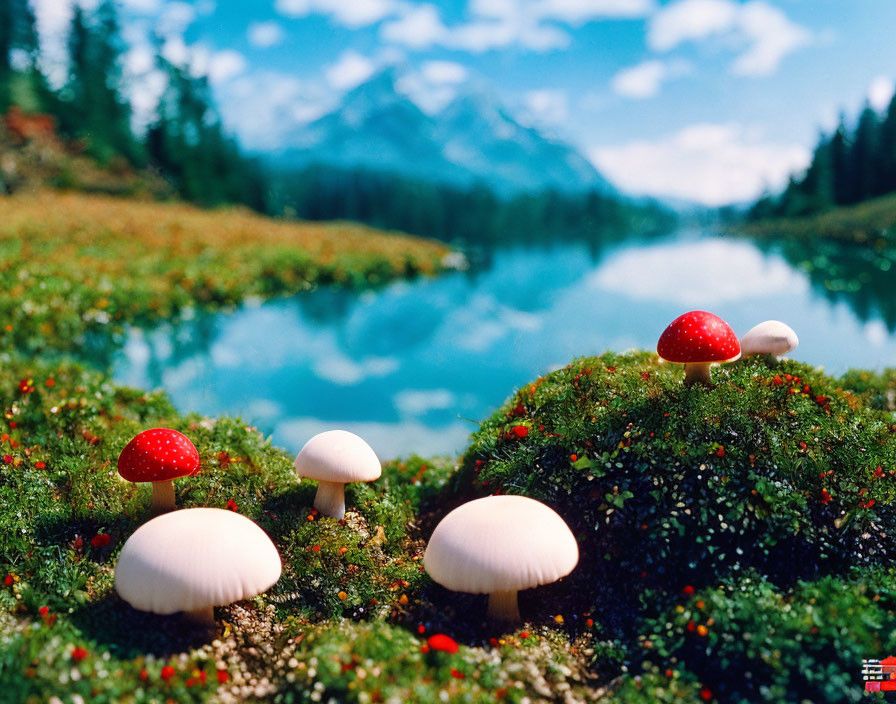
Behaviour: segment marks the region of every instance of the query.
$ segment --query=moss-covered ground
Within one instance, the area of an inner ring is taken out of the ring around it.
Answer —
[[[681,370],[645,353],[584,359],[524,387],[479,428],[460,463],[413,458],[388,464],[380,481],[350,488],[345,520],[325,518],[312,511],[313,482],[296,480],[290,458],[238,420],[179,415],[164,396],[116,387],[100,374],[69,363],[34,362],[9,353],[0,359],[0,502],[0,684],[7,701],[146,702],[185,701],[373,701],[846,702],[861,698],[860,659],[896,653],[896,574],[892,544],[896,487],[896,427],[889,412],[876,409],[868,377],[834,380],[795,362],[740,361],[715,372],[715,387],[683,387]],[[204,461],[200,474],[177,481],[178,505],[227,507],[253,518],[274,538],[284,560],[284,575],[273,589],[257,599],[217,610],[221,631],[213,641],[181,622],[134,611],[114,595],[111,576],[121,544],[147,516],[150,488],[121,481],[114,466],[119,451],[134,434],[152,425],[177,428],[194,440]],[[565,516],[580,541],[581,562],[569,579],[520,594],[525,625],[510,629],[485,623],[485,597],[449,593],[429,580],[419,564],[427,536],[442,514],[465,499],[498,491],[527,494],[547,502]],[[459,643],[455,654],[428,647],[427,638],[441,632]]]

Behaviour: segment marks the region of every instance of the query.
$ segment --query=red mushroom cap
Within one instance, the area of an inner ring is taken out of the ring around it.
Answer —
[[[197,449],[187,437],[175,430],[159,428],[145,431],[139,434],[131,440],[121,453],[118,460],[118,472],[124,479],[134,482],[148,482],[165,481],[194,474],[200,469],[200,458]]]
[[[691,311],[676,318],[665,330],[658,341],[657,354],[666,361],[681,363],[701,363],[733,361],[739,358],[741,350],[739,340],[729,325],[716,315],[702,311]]]

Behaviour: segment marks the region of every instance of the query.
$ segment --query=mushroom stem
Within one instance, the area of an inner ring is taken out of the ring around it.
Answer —
[[[324,514],[341,520],[345,514],[344,483],[332,482],[321,480],[319,483],[313,506]]]
[[[184,613],[187,619],[199,625],[211,628],[216,628],[216,624],[214,616],[214,607],[212,606],[186,611]]]
[[[151,514],[157,515],[171,511],[175,509],[175,492],[173,480],[159,481],[153,483],[153,491],[151,507]]]
[[[519,611],[517,593],[516,589],[509,591],[499,591],[490,593],[488,604],[488,616],[494,620],[509,622],[520,622],[522,619]]]
[[[696,383],[701,383],[707,385],[711,385],[710,363],[685,363],[685,383],[689,385]]]

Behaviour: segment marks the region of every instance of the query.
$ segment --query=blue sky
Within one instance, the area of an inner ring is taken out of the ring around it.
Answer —
[[[520,119],[573,143],[625,192],[694,199],[712,205],[754,198],[765,185],[778,188],[789,171],[804,166],[820,129],[831,130],[842,108],[851,119],[867,98],[880,107],[890,98],[896,73],[896,4],[890,0],[864,0],[860,3],[829,0],[457,0],[439,3],[408,0],[195,0],[122,0],[127,36],[132,48],[126,60],[140,111],[147,112],[160,88],[159,77],[153,73],[147,36],[152,29],[166,36],[166,54],[211,75],[224,119],[250,148],[274,148],[298,125],[331,110],[343,93],[386,65],[397,65],[405,77],[401,87],[430,112],[472,85],[494,92]],[[47,42],[65,23],[71,0],[34,0]]]

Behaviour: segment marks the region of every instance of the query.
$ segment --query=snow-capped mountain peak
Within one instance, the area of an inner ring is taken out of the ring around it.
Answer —
[[[428,115],[408,96],[395,87],[400,80],[394,69],[386,69],[347,93],[336,109],[302,128],[287,139],[288,148],[272,157],[282,168],[299,168],[314,163],[343,168],[359,168],[396,172],[402,176],[461,186],[481,183],[504,195],[550,188],[567,192],[577,192],[594,189],[613,193],[613,188],[580,153],[568,145],[545,137],[536,130],[522,125],[489,93],[479,90],[462,93],[436,114]]]

